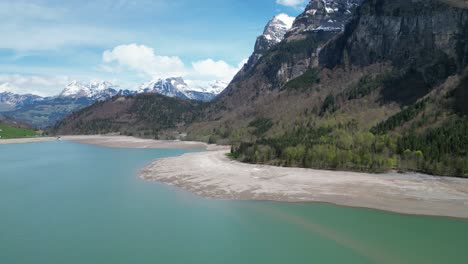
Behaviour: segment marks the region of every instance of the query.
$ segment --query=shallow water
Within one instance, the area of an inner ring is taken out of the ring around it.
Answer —
[[[85,263],[322,263],[468,263],[468,221],[446,218],[402,215],[364,209],[348,208],[324,204],[294,204],[266,202],[220,201],[202,199],[175,188],[140,180],[136,175],[139,168],[157,158],[180,155],[190,150],[112,149],[66,142],[50,142],[18,145],[0,145],[0,263],[17,264],[27,263],[68,264]]]

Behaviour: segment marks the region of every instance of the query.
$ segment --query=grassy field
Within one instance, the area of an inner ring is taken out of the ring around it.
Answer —
[[[36,136],[37,134],[34,130],[19,128],[15,128],[7,125],[1,124],[0,125],[0,140],[3,139],[19,138],[32,137]]]

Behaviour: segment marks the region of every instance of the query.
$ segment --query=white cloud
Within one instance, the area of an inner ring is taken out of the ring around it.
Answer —
[[[102,57],[104,63],[118,63],[112,68],[108,65],[103,65],[101,66],[104,70],[109,71],[113,70],[116,71],[121,71],[123,67],[152,76],[168,77],[175,76],[182,76],[186,74],[185,66],[181,59],[175,56],[171,57],[167,56],[162,56],[156,55],[155,51],[151,48],[143,45],[131,44],[127,45],[121,45],[116,47],[112,50],[108,50],[104,52]]]
[[[34,94],[42,96],[47,96],[54,95],[61,89],[67,85],[69,81],[70,81],[68,77],[62,76],[55,76],[51,77],[22,75],[16,74],[0,74],[0,93],[5,91],[20,94]]]
[[[102,71],[110,73],[120,73],[126,70],[132,70],[141,76],[142,73],[152,78],[163,78],[179,76],[188,78],[193,80],[204,81],[220,80],[229,82],[245,63],[248,60],[243,60],[239,65],[233,66],[222,60],[207,59],[193,62],[188,68],[178,56],[165,56],[157,55],[153,48],[142,45],[132,44],[120,45],[111,50],[105,51],[102,57],[104,64],[99,67]]]
[[[202,79],[209,78],[226,81],[228,81],[233,78],[233,77],[239,70],[239,68],[230,65],[224,61],[220,60],[219,61],[215,61],[211,59],[201,60],[202,61],[193,62],[192,65],[195,75]]]
[[[303,5],[306,1],[307,0],[276,0],[276,3],[282,5],[290,7],[294,7],[296,8]]]

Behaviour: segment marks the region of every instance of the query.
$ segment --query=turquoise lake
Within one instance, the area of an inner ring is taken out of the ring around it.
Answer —
[[[207,200],[175,188],[138,179],[137,171],[156,158],[180,155],[191,150],[112,149],[66,142],[50,142],[18,145],[0,145],[0,264],[56,264],[175,263],[269,263],[360,263],[468,263],[468,221],[448,218],[401,215],[365,209],[348,208],[324,204],[295,204],[268,202],[228,201]]]

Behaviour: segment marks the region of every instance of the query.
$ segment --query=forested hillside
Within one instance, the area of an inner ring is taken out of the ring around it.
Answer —
[[[95,104],[74,113],[61,121],[53,128],[53,132],[57,134],[100,134],[113,133],[117,132],[126,135],[144,137],[157,138],[169,129],[176,129],[187,125],[195,121],[203,107],[203,103],[166,97],[158,94],[151,94],[139,94],[127,96],[117,96],[109,100]],[[174,137],[171,133],[164,135],[167,137]]]
[[[252,122],[243,124],[244,129],[230,135],[233,157],[245,162],[332,169],[381,172],[392,169],[420,171],[442,175],[468,176],[468,137],[466,109],[468,82],[465,70],[468,60],[467,10],[443,1],[376,1],[364,1],[346,27],[343,33],[337,34],[323,46],[318,40],[319,32],[306,33],[298,40],[290,39],[271,50],[257,66],[256,70],[233,82],[220,100],[247,105],[248,110],[236,115],[251,116]],[[304,57],[314,61],[297,77],[277,68],[290,69],[304,67]],[[286,75],[286,81],[270,81]],[[240,110],[232,109],[226,119]],[[269,65],[276,65],[272,72],[268,71]],[[320,53],[313,53],[319,45]]]

